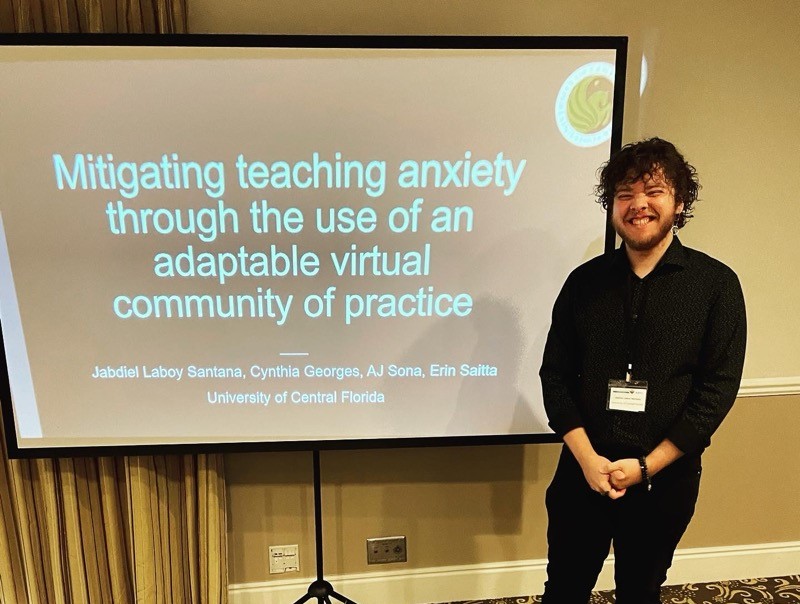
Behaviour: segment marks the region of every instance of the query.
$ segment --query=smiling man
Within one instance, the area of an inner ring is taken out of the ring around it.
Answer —
[[[675,234],[690,220],[699,188],[696,172],[671,143],[656,138],[624,146],[602,169],[597,192],[599,202],[611,213],[611,222],[623,242],[619,249],[581,265],[571,273],[556,300],[540,373],[549,425],[566,443],[545,500],[548,512],[548,575],[543,604],[586,604],[609,550],[614,544],[616,604],[656,604],[677,545],[693,514],[699,488],[702,453],[735,400],[741,379],[746,339],[745,305],[738,278],[730,268],[705,254],[683,246]]]

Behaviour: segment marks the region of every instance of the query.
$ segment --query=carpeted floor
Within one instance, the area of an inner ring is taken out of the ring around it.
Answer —
[[[756,604],[769,603],[800,604],[800,574],[781,577],[725,581],[714,583],[704,583],[668,586],[662,589],[662,604]],[[535,604],[541,601],[539,596],[520,596],[486,600],[475,600],[447,603],[450,604]],[[613,591],[594,592],[589,604],[613,604],[615,600]]]

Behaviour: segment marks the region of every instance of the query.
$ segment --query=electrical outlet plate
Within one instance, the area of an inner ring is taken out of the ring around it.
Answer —
[[[299,550],[298,545],[269,546],[269,552],[270,574],[277,574],[289,572],[295,572],[299,571]]]
[[[407,545],[405,536],[392,536],[394,537],[371,538],[367,540],[367,564],[373,564],[403,562],[407,562]]]

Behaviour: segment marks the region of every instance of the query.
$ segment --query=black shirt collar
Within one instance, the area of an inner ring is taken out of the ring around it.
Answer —
[[[688,258],[684,247],[676,235],[657,265],[653,272],[664,266],[675,266],[679,268],[685,268],[688,264]],[[614,270],[630,270],[630,266],[625,249],[624,243],[612,253],[611,266]]]

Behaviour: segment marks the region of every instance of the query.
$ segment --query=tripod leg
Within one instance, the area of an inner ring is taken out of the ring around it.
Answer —
[[[343,603],[346,604],[356,604],[354,601],[332,590],[331,595],[331,596]]]
[[[294,603],[295,604],[303,604],[313,597],[310,593],[308,593]]]

